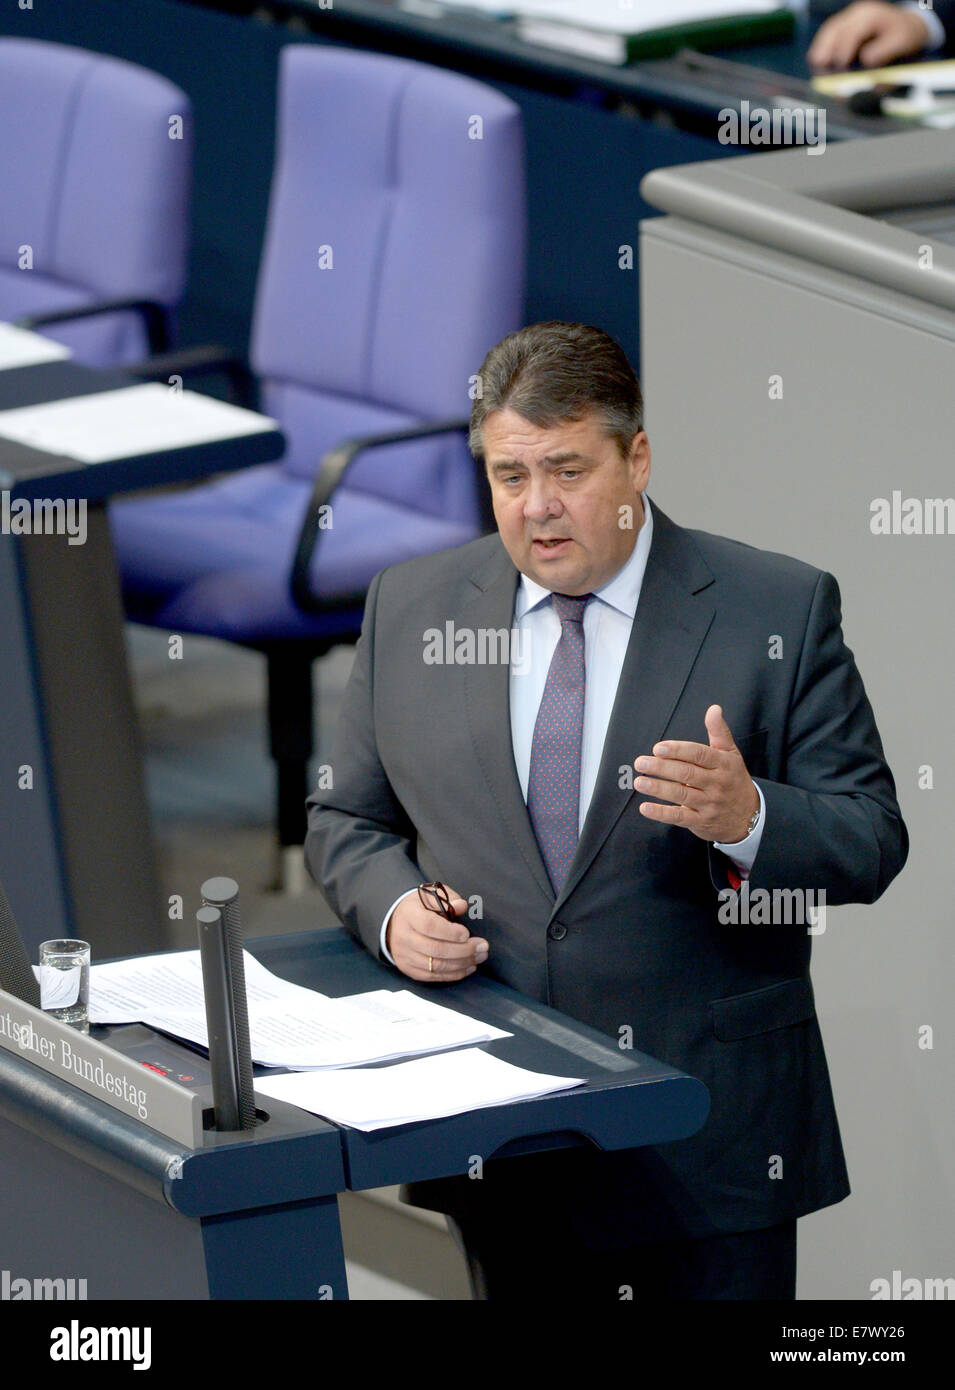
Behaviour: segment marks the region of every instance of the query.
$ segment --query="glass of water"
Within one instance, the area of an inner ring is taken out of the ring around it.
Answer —
[[[85,1033],[89,1032],[88,1014],[89,988],[90,944],[84,941],[72,939],[55,939],[40,944],[40,978],[41,1008],[54,1018]]]

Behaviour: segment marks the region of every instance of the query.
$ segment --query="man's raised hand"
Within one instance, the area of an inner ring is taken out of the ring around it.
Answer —
[[[648,819],[681,826],[708,842],[735,844],[746,837],[751,816],[759,809],[760,798],[719,706],[708,707],[705,717],[709,745],[669,739],[654,746],[653,756],[642,756],[635,759],[634,767],[641,775],[635,781],[634,789],[673,804],[663,805],[642,801],[639,810]]]

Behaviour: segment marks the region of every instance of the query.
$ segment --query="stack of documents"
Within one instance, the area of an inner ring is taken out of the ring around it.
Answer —
[[[601,61],[622,64],[634,59],[660,57],[683,46],[712,46],[743,43],[788,35],[793,29],[793,15],[785,0],[630,0],[515,0],[509,7],[517,16],[519,35],[526,41],[564,49]]]
[[[538,1097],[585,1084],[583,1079],[545,1075],[516,1067],[476,1048],[375,1069],[273,1076],[255,1079],[255,1090],[262,1095],[285,1101],[335,1122],[365,1131],[448,1116],[472,1110]]]
[[[6,322],[0,322],[0,371],[68,358],[72,355],[67,347],[47,337],[18,327]]]
[[[337,1000],[278,978],[244,951],[247,1001],[253,1061],[262,1065],[296,1069],[339,1068],[464,1047],[511,1035],[404,990],[378,990]],[[203,1046],[209,1046],[199,951],[152,955],[90,967],[90,1023],[144,1022],[155,1029]]]
[[[90,463],[134,457],[277,429],[275,420],[192,391],[172,389],[158,381],[36,405],[0,411],[0,435],[41,451]]]

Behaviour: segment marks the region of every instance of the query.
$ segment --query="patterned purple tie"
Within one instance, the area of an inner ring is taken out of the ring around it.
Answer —
[[[555,893],[559,893],[577,846],[585,677],[583,614],[591,594],[574,598],[553,592],[552,600],[561,622],[561,636],[553,655],[533,734],[527,797],[528,813]]]

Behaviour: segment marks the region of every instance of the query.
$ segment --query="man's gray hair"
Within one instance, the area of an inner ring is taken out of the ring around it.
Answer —
[[[490,413],[507,407],[535,426],[546,429],[565,422],[581,420],[591,409],[600,412],[607,435],[615,440],[622,457],[627,458],[634,437],[643,427],[643,398],[639,383],[620,345],[596,326],[547,320],[511,333],[490,350],[481,366],[470,421],[469,446],[474,458],[483,459],[482,427]]]

